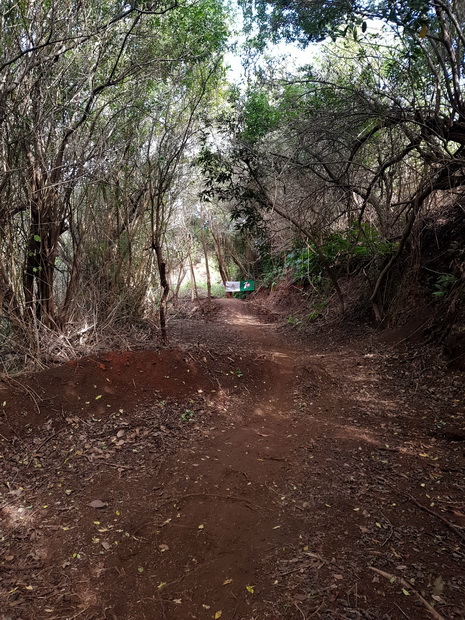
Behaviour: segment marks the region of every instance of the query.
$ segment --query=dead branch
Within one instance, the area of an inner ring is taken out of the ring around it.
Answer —
[[[443,616],[436,611],[417,590],[414,589],[410,583],[401,577],[392,574],[371,566],[367,567],[372,571],[384,577],[394,583],[399,582],[404,588],[408,588],[411,592],[415,594],[431,615],[437,620],[446,620]]]

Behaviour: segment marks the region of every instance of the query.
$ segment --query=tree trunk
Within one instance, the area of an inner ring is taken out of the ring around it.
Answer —
[[[185,277],[187,272],[184,266],[184,262],[183,262],[179,269],[179,271],[177,279],[173,293],[171,298],[174,302],[178,302],[179,294],[180,289]]]
[[[159,306],[159,312],[161,335],[161,339],[164,346],[169,344],[166,326],[166,307],[168,295],[170,290],[169,283],[166,276],[166,264],[163,258],[162,248],[159,243],[156,243],[153,248],[155,252],[157,260],[157,265],[159,273],[160,281],[162,288],[162,294]]]
[[[200,307],[200,302],[197,288],[195,275],[192,258],[190,252],[189,255],[189,261],[191,280],[191,296],[192,302],[197,301],[197,302]]]
[[[201,239],[202,247],[204,255],[206,272],[207,282],[207,288],[208,308],[212,307],[211,306],[211,279],[209,265],[208,253],[206,241],[204,228],[202,226],[201,231]]]
[[[214,241],[216,251],[216,255],[221,278],[222,280],[223,286],[226,286],[226,283],[229,279],[227,267],[224,260],[223,252],[221,246],[221,241],[219,236],[215,235],[215,233],[211,230],[212,237]]]

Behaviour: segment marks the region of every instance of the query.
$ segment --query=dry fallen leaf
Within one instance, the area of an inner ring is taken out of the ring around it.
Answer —
[[[435,596],[439,596],[442,594],[444,586],[444,582],[442,576],[438,576],[435,580],[433,584],[433,599],[434,597]]]
[[[227,585],[233,582],[233,579],[226,579],[223,583],[223,585]]]
[[[108,505],[107,503],[102,501],[103,500],[96,499],[98,500],[94,500],[88,504],[88,506],[99,509],[106,507]]]

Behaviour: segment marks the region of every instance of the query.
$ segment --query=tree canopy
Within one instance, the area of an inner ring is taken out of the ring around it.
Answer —
[[[202,256],[217,261],[223,281],[230,274],[262,276],[285,256],[306,247],[306,269],[331,282],[345,308],[338,278],[354,255],[365,265],[375,316],[381,320],[387,307],[383,295],[386,278],[409,244],[419,218],[441,212],[437,207],[459,201],[465,186],[465,105],[463,100],[465,37],[465,8],[456,0],[367,1],[317,0],[307,2],[250,0],[241,1],[249,53],[283,40],[309,48],[309,62],[297,70],[278,60],[258,64],[241,86],[228,84],[224,62],[231,20],[229,9],[219,0],[154,3],[146,2],[3,2],[0,17],[4,37],[0,57],[0,224],[0,293],[8,333],[28,351],[41,346],[39,339],[53,331],[71,333],[83,322],[94,325],[145,317],[152,301],[159,303],[163,342],[167,342],[166,315],[171,289],[179,290],[179,277]]]

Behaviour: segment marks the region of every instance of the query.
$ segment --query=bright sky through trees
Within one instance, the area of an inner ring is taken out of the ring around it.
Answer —
[[[330,38],[324,41],[309,44],[305,47],[300,46],[296,43],[283,41],[274,43],[270,40],[262,54],[257,54],[253,65],[261,66],[266,59],[273,59],[280,62],[289,71],[293,71],[302,66],[311,64],[320,51],[327,43],[331,43]],[[228,68],[228,79],[234,83],[238,84],[244,81],[247,72],[243,66],[248,66],[252,52],[247,49],[247,37],[244,33],[242,10],[235,3],[232,12],[234,21],[232,29],[233,33],[230,40],[231,51],[226,54],[225,63]],[[367,23],[366,36],[376,34],[387,40],[391,38],[389,26],[379,20],[369,19]]]

